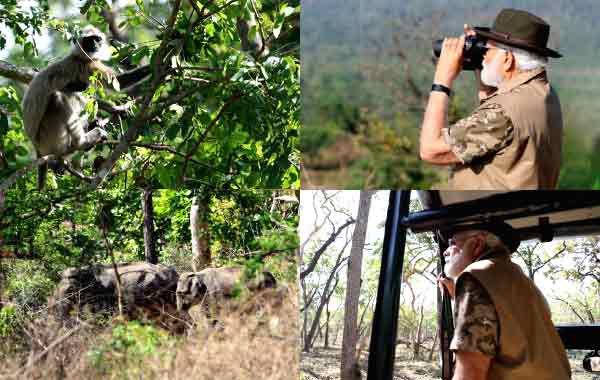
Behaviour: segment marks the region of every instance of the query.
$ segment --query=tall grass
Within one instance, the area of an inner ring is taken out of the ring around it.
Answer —
[[[4,342],[0,347],[0,379],[233,379],[258,379],[287,380],[294,377],[299,372],[297,287],[294,283],[291,287],[283,286],[226,302],[216,317],[216,325],[198,310],[192,309],[191,313],[198,324],[184,336],[175,336],[150,325],[144,325],[136,321],[121,321],[117,319],[99,321],[90,316],[82,325],[64,326],[46,314],[38,315],[36,319],[23,324],[12,337],[3,337]],[[14,347],[9,343],[21,341],[19,346]],[[76,332],[68,335],[75,328]]]

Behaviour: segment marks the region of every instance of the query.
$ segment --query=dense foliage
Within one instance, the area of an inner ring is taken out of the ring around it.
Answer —
[[[161,188],[210,186],[214,188],[299,188],[297,136],[299,125],[299,42],[298,35],[299,1],[222,1],[199,2],[149,3],[138,1],[118,9],[120,27],[128,31],[127,42],[114,42],[112,61],[108,64],[118,71],[149,64],[154,72],[144,85],[127,94],[98,81],[85,92],[93,98],[117,106],[127,105],[127,112],[108,112],[94,100],[86,106],[90,119],[108,119],[109,141],[82,155],[85,171],[104,187],[116,176]],[[2,20],[12,33],[15,44],[9,53],[8,61],[25,69],[31,67],[41,68],[68,52],[68,42],[84,24],[92,23],[107,32],[105,11],[110,8],[105,1],[86,2],[80,9],[83,17],[59,16],[49,11],[48,4],[44,1],[28,10],[15,2],[0,4],[0,14],[9,16]],[[20,82],[8,81],[0,89],[0,178],[5,178],[35,159],[34,149],[23,133],[21,102],[24,88]],[[250,38],[259,34],[269,47],[257,52],[243,51],[236,21],[254,19],[255,13],[259,21],[249,32]],[[40,33],[51,30],[52,48],[45,52],[38,44]],[[50,177],[57,182],[50,188],[78,187],[68,176]],[[20,191],[31,189],[35,179],[34,170],[17,182]],[[103,163],[113,172],[106,177],[91,169],[93,162],[97,166]],[[0,48],[6,48],[5,37],[0,35]]]

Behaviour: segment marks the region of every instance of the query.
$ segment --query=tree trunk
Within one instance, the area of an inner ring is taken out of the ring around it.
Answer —
[[[5,199],[5,190],[1,189],[0,190],[0,211],[1,213],[4,209]]]
[[[209,267],[211,263],[211,258],[209,242],[209,237],[208,224],[206,221],[208,208],[206,202],[198,196],[194,196],[192,199],[192,204],[190,212],[190,222],[192,246],[192,266],[194,271],[197,272]]]
[[[420,360],[421,358],[421,353],[420,349],[422,343],[421,342],[422,328],[424,316],[423,304],[421,304],[419,315],[419,320],[417,330],[413,339],[413,360]]]
[[[3,299],[4,283],[5,279],[4,270],[2,262],[2,257],[0,254],[0,310],[2,309],[3,305]]]
[[[158,264],[158,256],[156,250],[154,227],[153,204],[152,199],[153,191],[149,186],[143,190],[142,197],[142,205],[144,224],[143,228],[144,236],[144,242],[145,260],[152,264]]]
[[[352,244],[348,268],[348,276],[345,301],[344,328],[342,346],[341,371],[341,380],[356,380],[360,379],[360,372],[358,362],[356,355],[356,348],[358,341],[358,328],[357,324],[359,300],[361,283],[362,262],[363,252],[366,236],[371,199],[373,192],[369,191],[361,191],[355,228],[353,234]]]
[[[428,359],[430,362],[434,360],[433,359],[435,351],[439,334],[439,332],[437,328],[435,330],[435,334],[431,349],[430,350]]]
[[[325,349],[329,348],[329,328],[330,318],[329,301],[326,305],[326,317],[325,328],[324,343],[324,347]],[[1,272],[0,274],[1,276]]]

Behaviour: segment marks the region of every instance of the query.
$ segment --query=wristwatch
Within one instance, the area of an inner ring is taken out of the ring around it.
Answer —
[[[437,91],[446,93],[450,98],[451,94],[451,89],[446,86],[439,84],[434,84],[436,83],[432,84],[431,91]]]

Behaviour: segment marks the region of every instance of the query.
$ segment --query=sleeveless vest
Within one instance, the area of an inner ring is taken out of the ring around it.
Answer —
[[[551,320],[550,310],[546,300],[534,283],[524,274],[520,267],[511,261],[508,251],[492,251],[481,259],[469,265],[462,273],[470,273],[482,284],[489,294],[495,306],[499,321],[499,346],[497,354],[492,360],[487,380],[567,380],[571,378],[571,372],[565,349],[554,325]]]
[[[490,190],[513,189],[554,189],[557,184],[560,171],[563,123],[559,99],[547,80],[545,69],[539,69],[518,74],[510,80],[500,85],[498,91],[483,100],[482,104],[493,103],[500,104],[514,126],[514,136],[512,142],[483,163],[466,165],[457,165],[453,168],[450,179],[450,188],[457,190],[472,190],[483,189]]]

